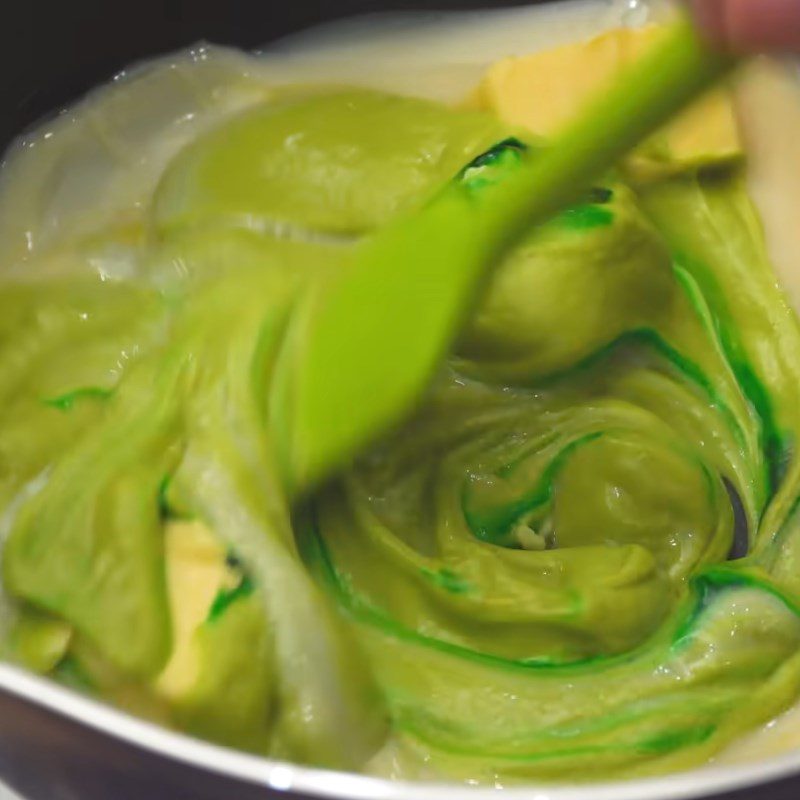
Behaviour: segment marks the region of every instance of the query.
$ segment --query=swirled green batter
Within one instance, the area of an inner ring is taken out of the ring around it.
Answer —
[[[376,319],[372,342],[333,333],[326,364],[313,362],[298,322],[308,296],[332,297],[362,242],[400,213],[422,207],[446,185],[479,202],[541,146],[485,115],[367,91],[308,91],[279,96],[197,139],[168,165],[141,229],[110,228],[5,284],[0,295],[0,474],[5,586],[15,617],[5,648],[11,658],[176,727],[256,752],[327,766],[474,780],[590,779],[658,772],[701,763],[735,737],[786,708],[800,694],[800,467],[794,447],[800,421],[800,333],[771,270],[738,162],[685,172],[635,188],[613,174],[576,207],[529,234],[500,265],[417,409],[404,420],[386,419],[380,436],[321,482],[293,473],[292,389],[315,369],[346,377],[366,351],[375,359],[375,389],[348,409],[354,421],[381,399],[381,374],[422,370],[410,338],[406,363],[379,364],[382,338],[415,328],[416,319]],[[111,247],[125,248],[136,267],[113,280],[98,280],[91,261]],[[447,299],[448,286],[422,280],[414,288],[421,310]],[[310,408],[317,437],[326,437],[326,396]],[[354,285],[353,313],[369,314],[371,293]],[[196,599],[210,569],[212,594]]]

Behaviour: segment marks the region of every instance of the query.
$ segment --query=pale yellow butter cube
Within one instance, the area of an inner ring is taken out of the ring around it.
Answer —
[[[641,28],[617,28],[585,42],[571,44],[525,56],[504,59],[491,66],[479,85],[466,101],[468,105],[496,113],[503,121],[529,130],[538,136],[548,138],[556,134],[573,118],[580,108],[653,45],[666,29],[662,26],[651,25]],[[732,160],[742,155],[743,147],[734,110],[728,90],[715,90],[699,101],[679,118],[641,147],[628,163],[640,174],[671,172]]]

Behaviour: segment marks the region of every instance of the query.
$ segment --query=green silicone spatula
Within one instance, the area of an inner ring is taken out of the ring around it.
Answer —
[[[290,494],[300,494],[345,464],[365,445],[404,419],[418,402],[465,321],[492,266],[527,230],[569,206],[617,161],[730,71],[734,59],[711,49],[686,19],[675,24],[664,40],[593,103],[547,150],[529,159],[510,176],[479,194],[454,181],[423,209],[386,227],[360,247],[351,268],[313,289],[296,308],[274,376],[269,411],[280,463]]]

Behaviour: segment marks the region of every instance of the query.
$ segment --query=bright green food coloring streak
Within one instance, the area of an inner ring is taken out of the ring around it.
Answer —
[[[461,184],[471,192],[478,192],[501,181],[506,174],[521,162],[524,153],[528,151],[528,146],[518,139],[511,137],[498,143],[477,157],[466,167],[461,171],[457,177]]]
[[[762,445],[768,464],[770,485],[773,492],[779,487],[792,456],[792,437],[779,430],[774,414],[773,403],[763,382],[756,373],[745,352],[740,336],[723,308],[719,310],[714,320],[721,344],[727,355],[729,363],[736,374],[742,390],[760,418],[762,428],[760,434]],[[676,261],[680,268],[691,272],[696,271],[687,262],[687,257],[683,254],[678,254]],[[701,270],[707,276],[707,267]],[[718,292],[718,287],[714,287],[713,291]]]
[[[705,742],[710,738],[716,729],[713,725],[698,727],[692,727],[683,731],[673,731],[641,742],[637,745],[642,751],[656,755],[672,752],[685,747]]]
[[[525,157],[536,157],[536,151],[515,137],[511,137],[498,143],[475,159],[458,174],[458,181],[472,193],[479,193],[501,181],[520,164]],[[614,217],[613,212],[601,206],[613,200],[613,190],[600,187],[591,189],[588,197],[589,203],[576,206],[559,215],[558,220],[567,227],[574,230],[586,230],[612,224]]]
[[[465,517],[474,535],[481,540],[500,546],[520,546],[511,541],[510,536],[512,527],[520,518],[545,504],[552,498],[554,481],[563,465],[578,448],[603,436],[603,432],[595,432],[584,436],[568,444],[550,461],[541,476],[538,484],[529,493],[510,505],[480,511],[471,509],[469,485],[465,485],[462,497],[462,506]],[[507,475],[513,471],[514,465],[509,463],[499,471],[499,475]]]
[[[605,208],[591,205],[577,207],[564,212],[558,219],[567,227],[574,230],[585,230],[612,225],[614,218],[613,212]]]
[[[243,575],[237,585],[231,589],[220,590],[215,597],[208,614],[208,621],[213,622],[219,619],[233,603],[241,599],[249,597],[253,592],[255,588],[251,578],[247,575]]]
[[[113,394],[113,390],[97,387],[84,387],[53,398],[47,398],[42,401],[45,405],[55,408],[61,411],[70,411],[76,403],[84,399],[108,400]]]
[[[316,571],[329,590],[337,597],[343,609],[357,621],[376,626],[389,636],[447,654],[506,670],[530,672],[556,672],[564,676],[605,665],[611,665],[629,660],[631,655],[606,657],[598,656],[575,660],[565,661],[554,658],[540,657],[515,660],[500,658],[422,634],[402,625],[353,590],[346,577],[337,571],[329,551],[319,534],[313,511],[306,514],[298,530],[303,558],[310,567]],[[453,591],[442,584],[439,573],[422,570],[428,580],[434,575],[440,578],[433,583],[449,592]]]
[[[425,577],[438,586],[453,594],[461,594],[468,593],[472,590],[470,584],[453,571],[445,568],[436,571],[422,568],[421,572]]]

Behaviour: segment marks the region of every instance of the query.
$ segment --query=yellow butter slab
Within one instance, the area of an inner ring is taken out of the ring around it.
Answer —
[[[570,121],[581,107],[645,52],[665,30],[664,26],[651,25],[640,28],[620,28],[611,30],[591,40],[567,45],[529,55],[504,59],[492,65],[466,103],[471,106],[494,112],[505,122],[528,129],[535,134],[546,138],[554,135]],[[726,161],[740,156],[744,152],[730,93],[725,89],[715,91],[699,101],[666,129],[644,145],[631,159],[631,166],[643,171],[670,171]]]
[[[173,651],[170,659],[157,681],[157,688],[164,696],[173,697],[182,695],[195,684],[200,667],[193,639],[194,633],[205,620],[219,590],[235,585],[236,577],[225,563],[225,550],[204,524],[198,521],[171,521],[165,529],[165,548],[168,587],[173,633]]]

